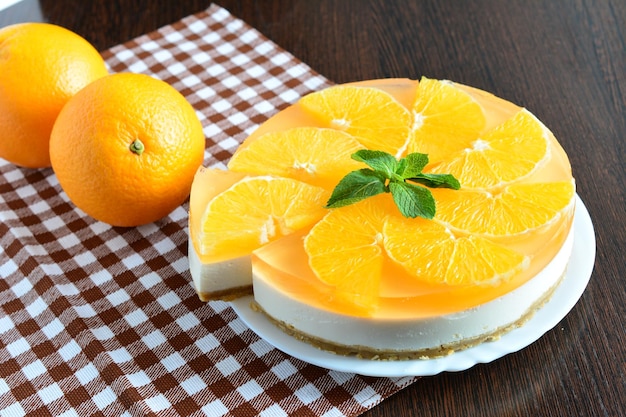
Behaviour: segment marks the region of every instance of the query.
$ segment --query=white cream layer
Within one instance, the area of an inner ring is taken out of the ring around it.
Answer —
[[[251,257],[248,255],[220,262],[208,263],[202,263],[190,239],[189,238],[188,254],[190,269],[195,289],[198,294],[203,301],[207,301],[207,294],[221,292],[252,285],[252,276]]]
[[[462,346],[465,341],[496,333],[516,323],[536,308],[537,302],[545,297],[558,283],[565,272],[572,252],[574,237],[572,227],[566,240],[553,260],[536,276],[515,290],[487,303],[458,313],[423,319],[403,319],[399,320],[363,318],[348,316],[320,309],[289,297],[267,282],[257,271],[253,271],[254,298],[266,314],[278,322],[282,322],[304,335],[333,345],[364,348],[389,352],[406,352],[437,349],[443,346]]]

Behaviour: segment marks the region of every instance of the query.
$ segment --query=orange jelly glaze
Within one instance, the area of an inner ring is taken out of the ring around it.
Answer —
[[[355,316],[372,316],[382,318],[422,318],[463,311],[495,299],[511,291],[524,283],[541,271],[554,257],[565,241],[573,220],[573,204],[572,209],[549,224],[533,232],[514,238],[506,238],[500,241],[529,256],[530,263],[529,267],[508,281],[492,286],[455,287],[446,285],[430,285],[419,282],[390,260],[386,258],[380,292],[380,305],[373,311],[364,311],[333,296],[333,289],[320,281],[308,266],[308,259],[303,247],[303,239],[307,231],[302,231],[273,242],[255,251],[251,256],[256,275],[290,297],[312,306],[339,313]],[[550,160],[523,181],[528,182],[567,181],[572,179],[571,167],[564,151],[555,138],[550,133],[549,146]],[[487,119],[486,130],[493,128],[519,111],[520,107],[481,90],[460,85],[458,86],[470,94],[483,106]],[[283,130],[298,126],[320,126],[316,120],[307,115],[295,104],[272,117],[255,131],[241,146],[241,149],[262,134],[271,131]],[[418,82],[407,79],[386,79],[362,82],[353,84],[375,87],[387,91],[406,107],[410,109],[414,100]]]

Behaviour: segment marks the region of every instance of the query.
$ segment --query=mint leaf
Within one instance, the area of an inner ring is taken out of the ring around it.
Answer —
[[[387,191],[385,183],[386,179],[384,175],[376,171],[365,168],[363,169],[351,172],[342,179],[335,188],[325,207],[328,208],[336,208],[341,207],[355,203],[364,199]]]
[[[420,183],[427,186],[431,188],[449,188],[457,190],[460,189],[460,183],[453,175],[449,174],[437,174],[421,173],[411,178],[407,179],[411,181]]]
[[[405,177],[405,173],[407,170],[408,166],[408,162],[406,158],[401,158],[397,163],[395,170],[395,173],[398,178],[403,180]]]
[[[398,160],[392,155],[383,151],[363,149],[351,154],[354,160],[367,164],[371,169],[365,168],[349,173],[338,183],[327,203],[325,208],[337,208],[352,204],[378,194],[386,192],[390,192],[397,207],[404,216],[410,218],[421,217],[432,219],[435,214],[435,201],[429,189],[413,183],[421,184],[433,188],[443,187],[455,189],[461,188],[458,180],[449,174],[437,174],[421,173],[429,161],[428,155],[420,153],[412,153]]]
[[[402,215],[409,218],[422,217],[428,219],[433,219],[436,210],[435,201],[430,191],[426,188],[416,185],[404,182],[392,182],[388,185],[396,205],[399,209]]]
[[[394,173],[395,173],[398,162],[394,156],[386,152],[374,150],[363,149],[356,152],[351,156],[354,160],[365,163],[370,166],[373,170],[384,174],[386,178],[391,178]]]
[[[409,179],[417,176],[422,173],[422,171],[429,161],[428,155],[420,153],[410,153],[400,161],[405,161],[406,168],[404,169],[402,173],[398,172],[397,173],[402,176],[403,179]]]

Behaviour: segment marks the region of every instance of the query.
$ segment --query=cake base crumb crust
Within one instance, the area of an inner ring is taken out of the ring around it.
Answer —
[[[221,300],[222,301],[230,301],[246,296],[253,294],[253,289],[252,285],[244,286],[233,288],[212,292],[197,292],[199,299],[204,302]]]
[[[264,315],[275,325],[288,335],[313,346],[321,350],[330,352],[338,355],[355,357],[369,360],[386,361],[414,360],[418,359],[422,360],[435,359],[451,355],[455,352],[467,349],[483,343],[495,341],[499,339],[505,334],[526,324],[534,315],[540,309],[551,299],[555,291],[561,284],[567,272],[567,268],[555,284],[541,297],[516,321],[475,337],[464,339],[457,342],[414,351],[398,351],[373,349],[366,346],[348,346],[329,341],[303,332],[290,325],[271,316],[255,301],[251,301],[250,309]]]

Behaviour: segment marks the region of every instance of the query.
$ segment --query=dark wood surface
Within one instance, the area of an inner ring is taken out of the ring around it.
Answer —
[[[624,0],[528,1],[473,0],[469,1],[309,0],[219,0],[215,1],[336,83],[381,77],[446,78],[484,89],[530,109],[551,128],[570,156],[579,194],[590,212],[597,236],[596,264],[588,288],[570,314],[540,340],[525,349],[490,364],[476,366],[466,371],[423,378],[365,414],[370,416],[626,416],[626,6]],[[0,12],[0,27],[23,21],[49,21],[78,32],[102,50],[209,7],[207,1],[178,0],[174,1],[100,0],[89,2],[66,0],[25,0]]]

